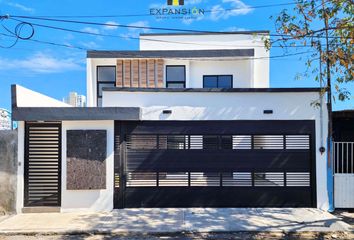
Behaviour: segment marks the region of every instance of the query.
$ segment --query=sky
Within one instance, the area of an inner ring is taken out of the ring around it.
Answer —
[[[61,100],[71,91],[86,95],[86,49],[105,50],[138,50],[138,41],[139,33],[169,32],[167,31],[109,26],[104,26],[70,23],[52,22],[28,19],[32,23],[52,26],[99,34],[113,35],[113,37],[89,35],[51,29],[39,26],[34,26],[34,35],[31,40],[23,40],[19,39],[12,48],[0,48],[0,108],[11,109],[11,97],[10,88],[11,84],[18,84],[30,89]],[[90,16],[85,18],[66,18],[66,20],[73,20],[150,27],[189,29],[207,31],[238,31],[269,30],[275,34],[274,20],[269,19],[271,15],[276,15],[284,8],[291,8],[291,5],[276,6],[265,8],[251,8],[251,6],[260,6],[293,2],[290,0],[185,0],[185,8],[196,8],[213,11],[194,19],[160,19],[155,16],[150,15],[150,9],[166,6],[166,0],[131,0],[127,1],[115,0],[62,0],[58,1],[46,0],[0,0],[0,15],[21,16],[28,16],[32,17],[41,16],[55,17],[62,16]],[[270,59],[270,87],[318,87],[319,83],[315,81],[313,75],[299,79],[296,77],[305,71],[306,54],[279,58]],[[286,50],[279,48],[272,48],[270,54],[274,56],[304,52],[303,48],[294,48]],[[333,110],[354,109],[354,97],[344,102],[335,101]],[[0,35],[0,46],[11,46],[14,42],[14,38]],[[5,19],[1,23],[10,30],[14,29],[17,22]],[[26,37],[30,33],[29,26],[23,26],[22,36]],[[36,40],[66,45],[66,47],[30,41]],[[345,86],[354,94],[354,83]],[[7,34],[7,30],[0,25],[0,33]],[[231,8],[242,8],[234,11],[222,11]],[[83,49],[71,48],[69,46],[79,47]]]

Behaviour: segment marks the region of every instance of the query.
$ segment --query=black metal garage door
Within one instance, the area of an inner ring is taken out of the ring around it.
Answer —
[[[314,144],[315,138],[314,121],[145,121],[141,122],[116,122],[115,128],[116,134],[115,167],[115,208],[132,207],[316,207]]]

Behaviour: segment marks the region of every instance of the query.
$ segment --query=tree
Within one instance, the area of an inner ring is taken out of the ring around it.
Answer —
[[[294,0],[296,4],[293,11],[283,10],[276,16],[271,18],[275,19],[275,26],[280,38],[273,41],[269,40],[265,40],[265,44],[269,47],[276,42],[284,47],[291,45],[292,46],[302,45],[314,50],[307,62],[308,71],[311,68],[313,73],[318,73],[316,80],[322,81],[324,77],[327,81],[326,87],[327,95],[328,123],[327,160],[327,173],[331,181],[328,184],[328,196],[330,200],[331,211],[333,208],[333,174],[331,154],[330,150],[332,138],[332,82],[336,92],[337,98],[342,101],[350,98],[350,94],[345,88],[340,86],[343,83],[354,82],[353,66],[354,54],[353,48],[354,44],[354,4],[353,0]],[[313,66],[313,62],[317,60],[320,64]]]
[[[279,38],[272,40],[265,40],[265,44],[269,48],[275,43],[285,48],[288,46],[304,46],[314,50],[306,61],[307,69],[305,77],[310,70],[314,73],[319,72],[315,80],[327,79],[327,89],[332,83],[336,93],[334,99],[345,100],[350,98],[350,93],[346,88],[342,86],[342,83],[354,82],[353,62],[354,58],[354,53],[353,49],[354,43],[354,0],[294,0],[296,4],[292,11],[287,9],[282,10],[277,16],[272,16],[271,19],[275,20],[275,25]],[[324,68],[319,69],[318,63],[319,59],[323,64]],[[329,102],[333,99],[330,95]]]

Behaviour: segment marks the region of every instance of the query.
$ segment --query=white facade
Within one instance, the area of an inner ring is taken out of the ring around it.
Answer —
[[[327,136],[327,131],[326,124],[321,125],[321,109],[310,105],[311,103],[319,100],[321,94],[314,92],[309,92],[301,93],[297,92],[291,93],[277,93],[273,92],[261,93],[208,93],[198,92],[182,93],[160,92],[104,92],[104,98],[103,106],[108,107],[116,106],[127,107],[132,107],[141,106],[142,120],[192,120],[196,121],[201,120],[316,120],[316,150],[322,146],[326,146],[326,138],[321,138],[320,134],[322,129],[323,136]],[[326,154],[321,155],[319,151],[316,151],[317,207],[323,209],[328,209],[327,183],[326,176]],[[322,112],[324,116],[323,123],[328,122],[326,106],[323,106]],[[161,112],[166,109],[173,110],[171,114],[166,115]],[[263,110],[273,110],[273,114],[267,115],[263,114]]]
[[[227,49],[248,49],[253,48],[255,51],[254,59],[250,60],[253,74],[251,78],[254,84],[250,84],[250,87],[258,88],[269,87],[269,73],[270,65],[269,60],[270,52],[265,48],[264,41],[270,35],[266,32],[261,32],[259,33],[253,33],[244,34],[240,33],[236,34],[197,34],[178,34],[174,35],[164,34],[142,35],[140,38],[140,50],[204,50]],[[234,60],[235,66],[238,66],[236,62],[241,61],[243,62],[245,58],[241,58],[241,60]],[[235,67],[238,71],[242,68]],[[212,63],[209,67],[213,67]]]
[[[109,211],[113,209],[113,187],[114,151],[114,121],[63,121],[62,124],[62,186],[62,199],[61,212],[87,211]],[[105,162],[106,162],[106,188],[98,190],[67,190],[66,186],[66,165],[67,161],[66,148],[66,130],[81,130],[83,129],[88,130],[107,130],[107,154]]]
[[[232,75],[233,79],[233,88],[269,88],[269,53],[264,46],[264,38],[268,37],[267,33],[261,33],[259,34],[222,34],[200,35],[144,35],[140,37],[140,50],[144,51],[155,50],[217,50],[240,49],[254,49],[254,57],[224,57],[202,58],[164,58],[163,75],[164,87],[166,83],[166,65],[184,65],[186,70],[186,88],[203,88],[203,75]],[[117,58],[87,58],[87,106],[92,107],[97,106],[97,66],[115,66]]]
[[[201,50],[224,49],[254,49],[255,55],[251,58],[240,57],[224,58],[226,57],[180,59],[176,58],[164,58],[164,72],[167,65],[185,65],[186,75],[186,88],[196,88],[192,91],[187,91],[143,90],[122,90],[102,91],[102,107],[135,107],[140,108],[140,121],[155,121],[160,120],[169,121],[236,120],[315,120],[315,150],[317,207],[325,210],[329,208],[327,188],[326,154],[321,154],[318,150],[321,146],[326,146],[327,132],[327,111],[325,103],[321,108],[313,107],[312,103],[319,100],[321,96],[319,92],[314,90],[293,91],[268,91],[264,88],[269,88],[269,53],[264,47],[263,41],[267,34],[263,33],[256,35],[251,34],[207,34],[195,35],[188,34],[164,35],[142,35],[140,43],[140,50]],[[108,120],[101,121],[62,121],[62,151],[61,212],[84,211],[109,211],[113,209],[114,180],[114,120]],[[99,190],[66,190],[66,168],[67,164],[66,147],[66,130],[79,130],[85,130],[90,129],[107,131],[106,182],[106,188]],[[118,58],[87,58],[87,107],[95,107],[97,102],[97,66],[116,66]],[[71,107],[67,105],[26,89],[19,88],[20,93],[17,98],[18,105],[24,107],[34,106],[45,107],[51,106],[60,107]],[[203,75],[233,75],[233,88],[241,88],[246,90],[242,91],[199,91],[203,86]],[[23,205],[24,179],[24,122],[19,123],[19,152],[17,212],[21,212]],[[272,110],[274,114],[264,114],[264,110]],[[171,114],[164,114],[162,110],[170,110]],[[166,82],[166,72],[162,81]],[[257,91],[251,91],[255,88],[262,88]]]

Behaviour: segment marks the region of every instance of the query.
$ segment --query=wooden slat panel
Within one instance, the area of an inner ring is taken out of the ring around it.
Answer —
[[[163,67],[164,63],[163,59],[157,59],[157,87],[159,88],[163,88],[164,84],[163,83]]]
[[[125,87],[131,87],[131,61],[129,60],[124,60],[123,63],[123,67],[124,71],[123,76],[124,80],[123,85]]]
[[[117,60],[116,75],[116,87],[123,87],[123,61],[121,60]]]
[[[153,59],[149,59],[147,60],[148,62],[148,87],[151,88],[155,88],[155,60]]]
[[[137,60],[132,60],[132,87],[139,87],[139,61]]]
[[[147,87],[147,60],[143,59],[139,61],[140,77],[140,87],[145,88]]]

